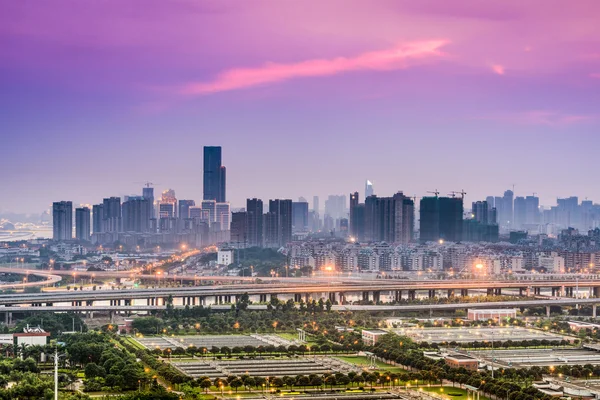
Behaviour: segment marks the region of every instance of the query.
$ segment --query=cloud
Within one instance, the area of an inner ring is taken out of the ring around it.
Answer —
[[[554,127],[570,125],[594,121],[597,116],[578,114],[571,114],[548,110],[530,110],[530,111],[507,113],[478,117],[474,119],[478,119],[500,121],[519,124],[529,125],[550,126]]]
[[[599,78],[600,80],[600,73],[592,73],[591,72],[590,77],[595,78]]]
[[[385,50],[363,53],[351,58],[339,57],[331,59],[314,59],[293,63],[283,64],[270,62],[255,68],[235,68],[221,72],[214,80],[205,82],[191,82],[180,87],[178,92],[187,95],[204,95],[218,92],[235,90],[299,78],[328,76],[346,72],[366,70],[374,70],[383,71],[407,68],[411,61],[431,57],[438,57],[444,54],[439,49],[447,44],[448,40],[430,40],[402,44],[393,48]]]
[[[497,74],[500,75],[504,75],[505,73],[505,71],[504,66],[497,64],[493,65],[492,66],[492,71]]]

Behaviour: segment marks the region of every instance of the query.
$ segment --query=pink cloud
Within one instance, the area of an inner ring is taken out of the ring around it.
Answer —
[[[493,65],[492,66],[492,71],[497,74],[500,75],[504,75],[505,73],[505,71],[504,66],[497,64]]]
[[[406,43],[387,50],[363,53],[351,58],[341,57],[330,59],[315,59],[292,63],[283,64],[269,62],[260,67],[252,68],[234,68],[220,73],[214,80],[205,82],[193,82],[183,85],[179,90],[180,94],[193,95],[201,95],[252,87],[270,83],[279,82],[302,77],[317,77],[328,76],[346,72],[366,70],[374,70],[383,71],[407,68],[411,61],[431,57],[438,57],[444,54],[439,49],[449,42],[446,40],[431,40]]]
[[[570,125],[588,122],[595,120],[597,116],[578,114],[571,114],[549,110],[532,110],[522,112],[506,113],[475,118],[478,119],[501,121],[519,124],[530,125],[553,126],[553,127]]]
[[[590,77],[595,78],[600,78],[600,73],[594,73],[590,74]]]

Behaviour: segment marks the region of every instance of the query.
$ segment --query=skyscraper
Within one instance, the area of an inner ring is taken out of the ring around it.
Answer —
[[[423,197],[420,202],[420,242],[437,241],[440,239],[439,226],[440,211],[439,210],[439,200],[437,196],[435,197]]]
[[[122,205],[123,232],[134,232],[141,233],[150,231],[150,226],[149,209],[151,206],[150,200],[142,196],[130,196]],[[171,204],[165,204],[169,206]]]
[[[225,231],[230,229],[230,204],[227,202],[220,203],[215,203],[215,218],[216,222],[220,225],[220,229]]]
[[[487,201],[478,201],[472,203],[472,207],[473,219],[481,223],[486,224],[488,223],[489,210]]]
[[[105,231],[104,226],[104,204],[95,204],[97,205],[93,205],[93,232],[96,233],[101,233]]]
[[[308,203],[304,201],[304,202],[299,201],[292,203],[292,232],[307,232],[309,228],[308,225]]]
[[[267,226],[266,227],[266,243],[267,247],[280,247],[284,246],[291,241],[292,235],[292,200],[288,199],[269,200],[269,211],[265,217]]]
[[[230,241],[238,248],[243,248],[247,246],[247,212],[233,212],[232,215],[230,231]]]
[[[500,224],[509,228],[511,227],[514,219],[513,211],[514,195],[514,191],[508,190],[504,192],[502,209],[503,215],[501,216],[502,220]]]
[[[154,203],[154,188],[150,187],[150,183],[145,184],[147,185],[143,189],[142,196],[147,199],[150,205],[149,209],[148,210],[149,214],[148,219],[154,218],[155,216]]]
[[[525,219],[526,224],[538,224],[540,221],[539,198],[535,196],[527,196],[525,199],[526,214]]]
[[[514,209],[512,229],[521,230],[526,223],[526,199],[521,196],[514,198]]]
[[[440,231],[440,238],[452,242],[458,242],[462,240],[463,222],[463,213],[464,211],[462,198],[446,197],[440,197],[439,200],[440,205],[439,207],[440,215],[439,219],[440,223],[439,233]]]
[[[204,146],[204,161],[203,184],[203,200],[213,200],[219,203],[226,202],[226,168],[222,164],[222,150],[220,146]]]
[[[90,209],[86,207],[76,208],[75,214],[76,224],[75,222],[76,232],[75,239],[82,241],[90,241],[90,226],[91,222],[90,215],[91,217]]]
[[[190,207],[196,206],[195,205],[195,201],[193,200],[179,200],[178,203],[178,218],[183,219],[191,218],[190,217],[190,212],[189,214]]]
[[[319,206],[320,208],[319,196],[313,196],[313,211],[315,211],[318,215],[320,212]]]
[[[120,232],[122,228],[121,219],[121,201],[120,197],[112,197],[103,199],[103,226],[104,232]]]
[[[217,221],[216,220],[216,201],[214,200],[203,200],[201,204],[203,211],[207,212],[208,214],[208,219],[210,224],[212,224]]]
[[[72,218],[73,210],[71,201],[53,202],[53,240],[60,241],[72,240],[72,231],[73,227]]]
[[[264,243],[263,242],[263,202],[259,199],[256,198],[252,199],[247,199],[246,209],[247,217],[247,233],[246,238],[250,247],[262,247]]]
[[[374,191],[373,184],[371,181],[367,180],[366,179],[365,186],[365,198],[374,195]]]
[[[390,197],[378,197],[374,195],[370,196],[365,199],[364,210],[364,232],[365,240],[370,241],[384,241],[390,243],[408,243],[412,240],[414,228],[414,203],[411,198],[405,197],[401,191]],[[361,205],[356,204],[357,198],[352,205],[351,201],[351,218],[356,221],[356,226],[353,226],[353,230],[360,238],[360,215]],[[354,193],[352,197],[357,197],[358,193]]]

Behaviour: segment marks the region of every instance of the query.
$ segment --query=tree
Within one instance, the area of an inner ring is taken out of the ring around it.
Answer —
[[[92,362],[92,363],[87,364],[85,368],[85,377],[88,379],[92,379],[96,377],[103,377],[107,374],[104,368]]]
[[[212,383],[210,379],[208,378],[204,378],[199,384],[201,388],[205,389],[206,394],[207,393],[209,388],[212,386]]]
[[[237,393],[238,388],[244,385],[244,384],[241,378],[237,377],[234,379],[229,383],[230,387],[234,388]]]

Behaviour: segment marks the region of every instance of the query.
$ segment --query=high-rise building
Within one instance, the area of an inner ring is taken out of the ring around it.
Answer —
[[[76,239],[82,241],[90,241],[90,233],[91,215],[89,207],[82,207],[76,208],[75,215],[75,219],[76,235]]]
[[[320,212],[319,206],[320,208],[319,196],[313,196],[313,211],[315,211],[318,215]]]
[[[294,233],[299,232],[308,232],[309,228],[308,217],[308,202],[292,202],[292,230]]]
[[[227,202],[223,202],[221,203],[216,203],[215,208],[215,215],[216,222],[220,225],[220,229],[225,231],[230,230],[230,204]]]
[[[535,196],[527,196],[525,199],[525,209],[526,207],[525,216],[525,220],[526,224],[538,224],[540,221],[539,198]]]
[[[175,205],[172,203],[165,203],[161,202],[159,205],[159,219],[170,218],[175,218]]]
[[[365,185],[365,198],[374,195],[374,189],[372,181],[366,180]]]
[[[103,226],[104,232],[120,232],[122,228],[121,211],[121,201],[120,197],[112,197],[103,199]]]
[[[420,241],[423,242],[436,241],[440,240],[440,236],[439,227],[440,223],[439,198],[437,197],[423,197],[420,202]]]
[[[439,206],[440,213],[440,237],[441,239],[453,242],[458,242],[462,240],[463,220],[463,213],[464,211],[462,198],[446,197],[439,197],[440,207]]]
[[[203,200],[201,204],[203,210],[208,213],[208,219],[210,224],[212,224],[216,222],[217,221],[216,216],[216,204],[217,204],[215,200]]]
[[[454,242],[458,242],[462,240],[463,226],[463,199],[452,197],[439,197],[422,197],[420,204],[420,242],[444,240]]]
[[[179,200],[178,203],[178,218],[183,219],[191,218],[190,217],[189,211],[191,207],[195,206],[195,201],[193,200]]]
[[[136,233],[148,232],[152,229],[150,223],[151,218],[148,218],[150,214],[149,210],[151,206],[150,200],[142,196],[130,196],[122,205],[123,232],[138,232]],[[165,203],[165,206],[171,206],[171,204]]]
[[[72,231],[73,227],[72,218],[73,210],[71,201],[53,202],[53,240],[60,241],[72,240]]]
[[[222,164],[222,150],[220,146],[204,146],[204,161],[203,184],[203,200],[213,200],[219,203],[226,202],[226,169]]]
[[[524,197],[519,196],[514,198],[513,221],[512,228],[518,230],[522,229],[526,222],[526,201]]]
[[[105,231],[104,224],[104,204],[96,204],[98,205],[93,205],[93,232],[96,233],[102,233]]]
[[[232,244],[238,248],[245,248],[247,245],[247,212],[233,212],[232,215],[230,233],[230,240]]]
[[[488,205],[487,201],[478,201],[472,203],[472,209],[473,219],[481,223],[486,224],[488,223],[489,211]]]
[[[392,197],[378,197],[374,195],[370,196],[365,199],[364,210],[364,234],[365,240],[374,242],[383,241],[390,243],[408,243],[413,239],[414,223],[414,202],[409,198],[404,196],[402,192],[398,192]],[[357,224],[352,228],[354,233],[360,238],[360,219],[361,205],[356,204],[357,199],[351,205],[351,217]],[[358,197],[358,193],[354,193],[352,197]]]
[[[503,201],[503,205],[502,209],[503,215],[501,216],[502,220],[500,224],[509,228],[512,226],[514,219],[514,210],[513,206],[514,200],[514,192],[510,190],[504,191]]]
[[[265,239],[267,247],[280,247],[284,246],[291,241],[292,235],[292,200],[288,199],[269,200],[269,212],[265,215],[266,229],[266,237]]]
[[[347,216],[347,212],[346,195],[330,195],[325,202],[325,215],[329,215],[334,221]]]
[[[263,204],[262,200],[255,198],[251,199],[247,199],[246,207],[247,219],[247,235],[248,245],[251,247],[261,247],[264,245],[263,236]]]
[[[155,217],[154,202],[154,188],[150,187],[150,183],[147,183],[142,192],[142,196],[148,200],[150,206],[148,210],[149,214],[148,219],[151,219]]]

